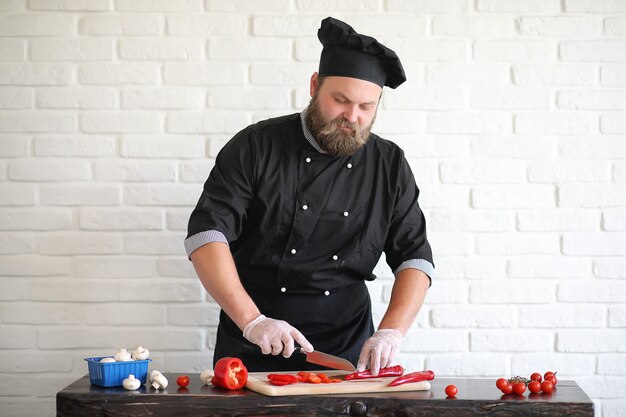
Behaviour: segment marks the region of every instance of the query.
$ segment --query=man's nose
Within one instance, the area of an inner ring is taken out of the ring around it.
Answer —
[[[358,119],[358,110],[356,106],[350,106],[344,111],[343,115],[344,119],[351,123],[356,123]]]

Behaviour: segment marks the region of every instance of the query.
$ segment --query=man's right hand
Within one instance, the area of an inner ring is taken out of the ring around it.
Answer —
[[[285,321],[272,319],[262,315],[255,319],[244,327],[243,336],[252,343],[260,346],[263,354],[270,354],[275,355],[282,354],[286,358],[290,357],[294,351],[295,347],[295,342],[299,344],[304,352],[310,352],[314,350],[310,342],[306,339],[302,333]]]

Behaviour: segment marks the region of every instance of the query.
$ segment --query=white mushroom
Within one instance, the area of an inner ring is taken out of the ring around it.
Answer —
[[[140,387],[141,383],[141,381],[135,378],[134,374],[129,374],[128,378],[123,380],[123,385],[124,389],[129,390],[136,390]]]
[[[106,363],[115,362],[117,361],[112,357],[104,357],[98,362],[102,363]]]
[[[130,353],[125,349],[121,348],[115,353],[114,357],[116,362],[122,362],[131,361],[132,359]]]
[[[133,360],[145,360],[149,358],[149,351],[148,349],[141,346],[139,346],[133,351],[131,356]]]
[[[167,379],[162,373],[157,370],[154,370],[150,372],[149,376],[149,380],[153,388],[158,390],[161,389],[165,389],[168,385],[168,381]]]
[[[200,379],[204,385],[210,385],[211,383],[211,381],[214,375],[214,371],[209,369],[204,371],[200,374]]]

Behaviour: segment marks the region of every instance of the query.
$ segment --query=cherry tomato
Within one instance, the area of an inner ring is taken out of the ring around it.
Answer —
[[[178,377],[176,381],[179,386],[182,387],[186,387],[189,385],[190,381],[189,377],[185,375],[182,375]]]
[[[528,384],[528,388],[531,393],[533,393],[537,394],[541,392],[541,383],[535,379]]]
[[[541,384],[541,391],[542,389],[543,393],[550,394],[553,392],[554,388],[554,386],[552,382],[544,380]]]
[[[501,390],[504,394],[511,394],[513,391],[513,384],[507,381],[506,384]]]
[[[505,378],[498,378],[496,382],[496,387],[501,390],[505,387],[508,382]]]
[[[544,379],[549,375],[555,375],[555,373],[551,371],[548,371],[544,373]]]
[[[549,376],[545,377],[545,381],[550,381],[555,387],[557,384],[557,379],[555,375],[553,374],[551,375],[547,375]]]
[[[536,372],[532,374],[531,373],[530,380],[533,381],[538,381],[540,383],[542,381],[542,377],[540,373]]]
[[[519,382],[514,384],[513,385],[513,392],[514,392],[519,395],[522,395],[526,390],[526,386],[524,382]]]
[[[447,387],[446,385],[445,391],[446,395],[450,397],[455,397],[458,392],[458,390],[456,386],[454,385],[448,385]]]

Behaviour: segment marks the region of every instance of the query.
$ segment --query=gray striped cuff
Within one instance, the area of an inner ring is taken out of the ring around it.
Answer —
[[[404,269],[411,268],[419,270],[423,272],[431,278],[431,281],[434,276],[434,268],[433,264],[426,260],[422,259],[413,259],[402,262],[400,266],[394,271],[394,275],[397,275],[398,272]]]
[[[224,243],[228,245],[228,242],[225,236],[222,232],[215,230],[208,230],[193,235],[186,239],[185,238],[184,245],[187,254],[189,258],[191,254],[200,247],[208,243],[216,242],[220,242]]]

